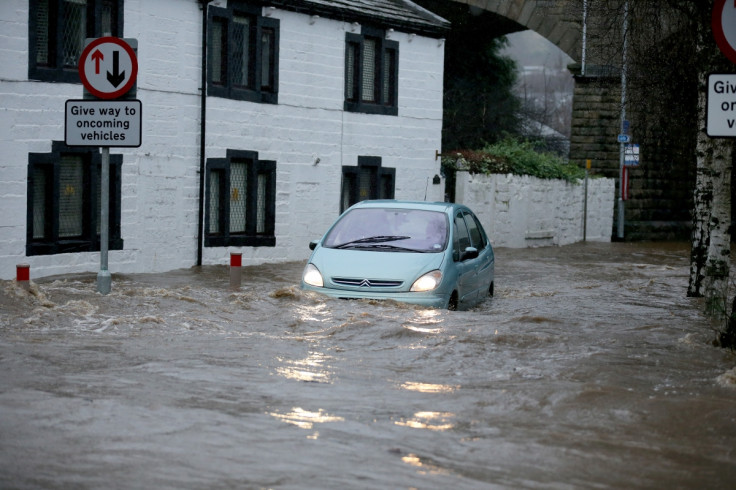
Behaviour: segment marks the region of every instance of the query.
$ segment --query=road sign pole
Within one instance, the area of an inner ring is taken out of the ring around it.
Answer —
[[[97,277],[97,291],[104,295],[108,294],[111,290],[111,275],[108,269],[109,228],[109,185],[110,181],[109,172],[109,147],[101,147],[101,184],[100,221],[100,270]]]

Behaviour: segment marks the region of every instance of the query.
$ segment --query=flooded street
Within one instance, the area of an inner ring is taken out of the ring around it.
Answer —
[[[419,488],[424,489],[529,488],[734,488],[736,476],[736,354],[711,346],[716,334],[703,316],[701,300],[686,298],[689,250],[686,244],[587,243],[564,247],[496,250],[496,295],[471,311],[451,312],[397,304],[335,300],[302,292],[298,286],[303,262],[243,268],[243,288],[230,292],[228,267],[214,266],[157,275],[116,275],[110,296],[96,294],[96,274],[40,279],[27,292],[12,281],[0,281],[0,488],[221,489]]]

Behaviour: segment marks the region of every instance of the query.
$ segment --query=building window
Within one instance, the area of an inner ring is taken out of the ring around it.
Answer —
[[[210,247],[221,246],[275,246],[275,205],[276,183],[276,162],[259,160],[256,152],[248,151],[228,150],[226,158],[207,159],[207,187],[206,192],[205,245]]]
[[[363,28],[362,34],[346,33],[345,79],[345,111],[393,115],[398,115],[398,58],[399,44],[395,41],[386,40],[384,31],[375,29]]]
[[[255,102],[278,103],[278,66],[279,20],[260,16],[261,7],[233,2],[226,8],[209,7],[208,72],[208,95]]]
[[[341,212],[345,211],[350,206],[364,200],[371,199],[394,199],[395,169],[381,167],[381,157],[367,156],[359,156],[357,166],[343,166],[342,171]]]
[[[85,39],[107,36],[123,37],[123,0],[29,0],[29,79],[55,82],[80,83],[78,68],[79,57],[84,47]]]
[[[62,142],[54,141],[51,153],[30,153],[28,170],[27,231],[26,252],[27,256],[100,251],[99,236],[100,231],[101,159],[99,149],[68,147]],[[122,155],[110,155],[110,173],[109,250],[121,250],[123,246],[120,230],[121,177]]]

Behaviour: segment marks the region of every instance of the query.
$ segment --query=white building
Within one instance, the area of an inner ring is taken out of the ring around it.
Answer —
[[[83,97],[77,63],[86,39],[109,35],[137,40],[138,69],[136,95],[142,106],[142,146],[111,148],[110,272],[160,272],[200,264],[227,263],[230,251],[242,252],[243,265],[306,259],[309,240],[319,237],[345,206],[368,197],[443,200],[444,182],[437,184],[441,162],[434,155],[441,147],[443,56],[447,22],[406,0],[214,0],[3,0],[0,4],[0,88],[3,100],[0,115],[0,279],[12,279],[18,263],[30,263],[32,277],[99,270],[99,148],[65,146],[65,101]]]

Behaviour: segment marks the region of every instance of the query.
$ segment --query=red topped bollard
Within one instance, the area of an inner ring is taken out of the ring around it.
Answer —
[[[230,290],[237,290],[241,287],[242,273],[242,253],[236,252],[231,252],[230,257]]]
[[[30,277],[30,264],[17,264],[16,269],[16,280],[19,285],[27,289],[28,289],[29,285]]]

